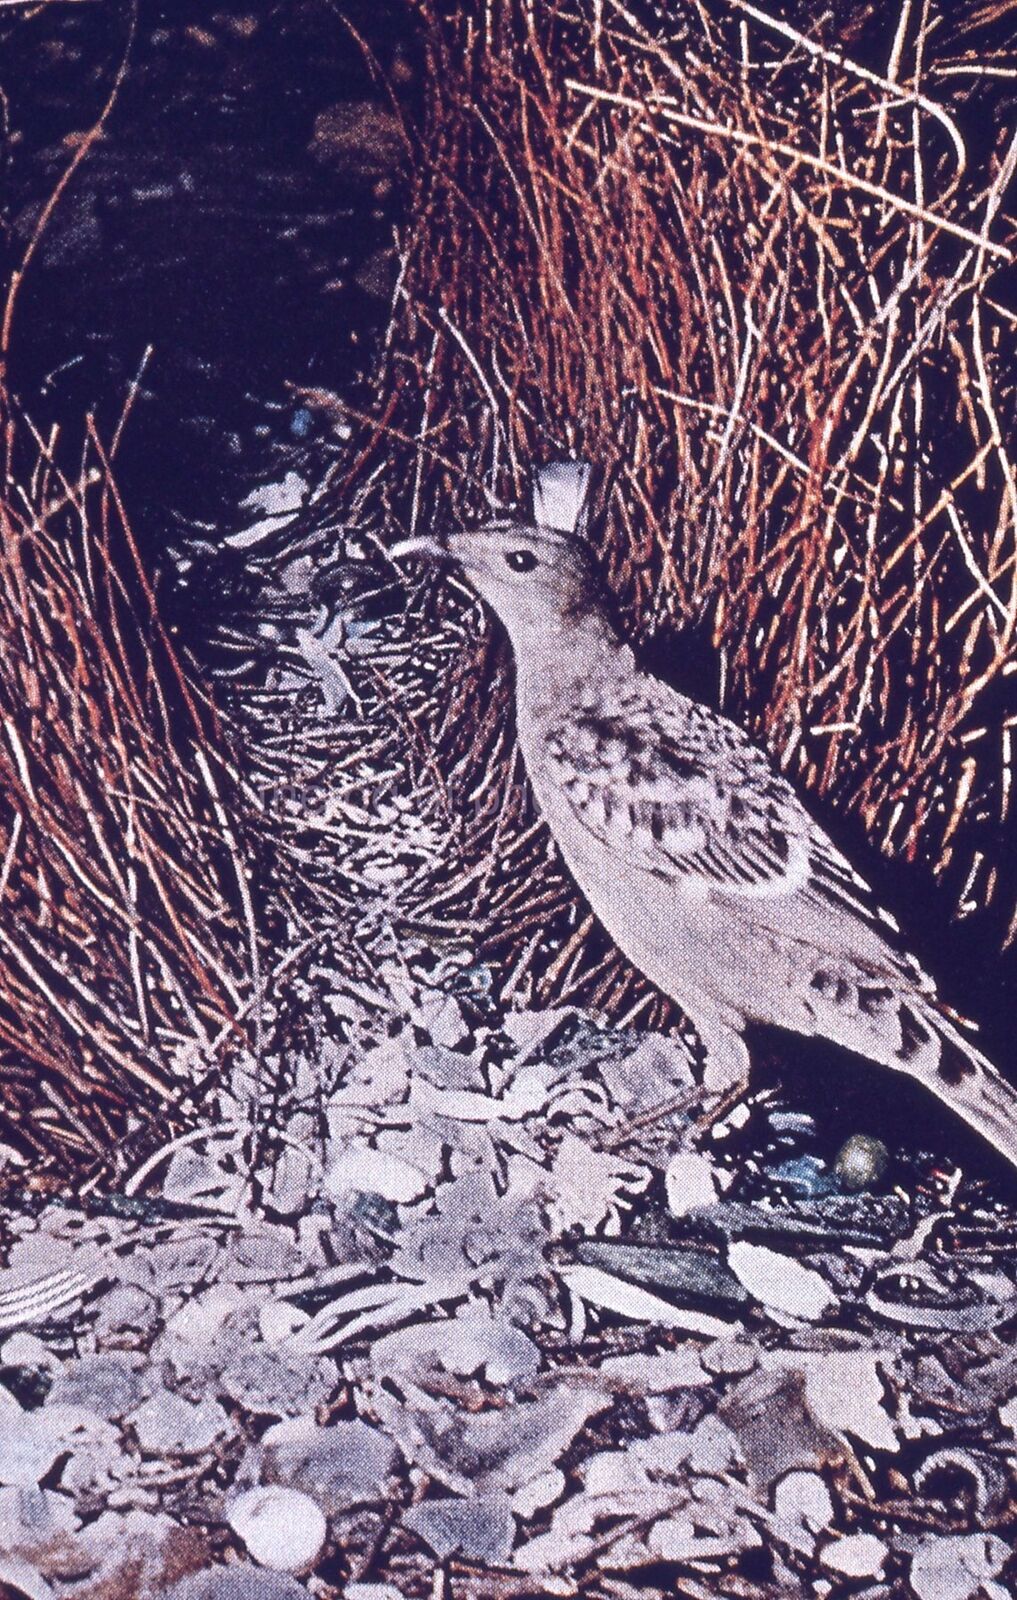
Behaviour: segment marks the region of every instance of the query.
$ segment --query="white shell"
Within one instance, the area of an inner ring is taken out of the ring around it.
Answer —
[[[760,1303],[772,1310],[809,1321],[815,1321],[836,1304],[836,1297],[825,1280],[818,1272],[803,1266],[791,1257],[745,1241],[737,1241],[728,1248],[728,1264],[745,1289]]]
[[[327,1520],[318,1505],[308,1495],[278,1485],[251,1489],[241,1495],[228,1510],[227,1521],[254,1560],[261,1565],[277,1571],[304,1573],[314,1566],[324,1546],[327,1536]]]

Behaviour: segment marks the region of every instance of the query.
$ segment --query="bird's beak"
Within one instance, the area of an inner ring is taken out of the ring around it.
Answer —
[[[444,561],[451,559],[451,552],[447,544],[434,537],[419,537],[400,541],[388,550],[389,557],[396,562],[410,556],[421,556],[431,560]]]
[[[447,534],[407,539],[398,542],[387,551],[389,556],[396,564],[406,557],[418,557],[459,567],[465,576],[484,570],[484,562],[482,558],[482,542],[479,548],[476,533],[484,530],[477,530],[473,533],[463,531]]]

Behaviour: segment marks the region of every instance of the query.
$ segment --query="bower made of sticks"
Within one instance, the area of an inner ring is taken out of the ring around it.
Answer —
[[[70,1173],[116,1173],[147,1138],[164,1139],[246,1040],[253,960],[243,910],[246,887],[236,834],[223,799],[228,786],[210,709],[190,686],[160,621],[99,436],[92,428],[72,470],[58,432],[43,437],[0,396],[7,469],[0,505],[0,1132],[6,1177],[20,1185],[23,1164],[63,1182]]]
[[[526,499],[534,466],[567,453],[593,461],[604,485],[592,524],[626,630],[665,667],[697,658],[720,703],[766,742],[803,791],[927,878],[1000,949],[1015,936],[1017,892],[1011,788],[1017,598],[1012,181],[1017,155],[1009,107],[1016,79],[1013,0],[841,5],[819,19],[802,3],[771,10],[744,0],[415,3],[425,74],[408,130],[415,184],[374,410],[362,417],[332,494],[333,523],[387,539],[460,522]],[[239,810],[233,813],[213,719],[168,642],[95,432],[71,473],[64,441],[38,436],[7,408],[0,587],[0,1140],[21,1156],[86,1167],[124,1152],[124,1133],[183,1120],[258,1023],[259,959]],[[668,1007],[626,967],[578,904],[529,799],[512,737],[505,647],[437,582],[412,601],[400,648],[373,674],[372,763],[362,722],[329,726],[324,774],[351,745],[367,803],[384,782],[432,807],[446,846],[381,920],[470,935],[515,993],[538,1003],[584,998],[614,1015],[668,1021]]]
[[[342,506],[403,536],[484,515],[492,503],[525,503],[533,466],[568,453],[590,459],[607,483],[595,521],[605,570],[631,638],[680,663],[691,639],[713,667],[722,705],[765,741],[799,787],[855,821],[875,845],[944,885],[940,906],[974,916],[998,950],[1017,928],[1011,789],[1017,589],[1012,272],[1017,234],[1010,206],[1017,147],[1007,114],[1015,80],[1012,3],[843,5],[818,17],[804,3],[768,9],[745,0],[676,0],[670,4],[536,0],[446,8],[426,1],[415,8],[427,59],[425,110],[415,147],[416,191],[375,417],[363,420],[360,458]],[[527,824],[470,804],[499,764],[509,791],[522,780],[502,735],[506,687],[477,715],[476,683],[492,672],[486,646],[432,692],[434,742],[465,821],[464,853],[480,860]],[[547,899],[548,878],[532,865],[516,882],[515,927]],[[488,876],[482,905],[473,892],[472,914],[499,914]]]

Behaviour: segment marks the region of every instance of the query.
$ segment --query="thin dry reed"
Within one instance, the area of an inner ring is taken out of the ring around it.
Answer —
[[[215,754],[211,715],[190,687],[162,629],[100,438],[90,430],[73,477],[66,475],[67,452],[5,406],[3,414],[6,478],[0,501],[0,1138],[36,1166],[42,1158],[59,1170],[116,1170],[126,1156],[125,1135],[153,1120],[161,1138],[241,1040],[251,984],[238,846],[221,800],[228,781]]]
[[[1011,744],[1017,719],[1017,480],[1015,441],[1012,183],[1017,145],[1005,108],[1017,82],[1014,0],[811,8],[712,0],[626,5],[623,0],[501,0],[466,7],[416,6],[427,54],[426,109],[417,151],[417,188],[375,421],[363,430],[363,457],[344,505],[402,535],[481,514],[490,503],[524,499],[532,466],[567,452],[591,458],[607,473],[602,556],[631,633],[679,656],[683,629],[717,651],[724,704],[764,739],[798,784],[857,817],[882,850],[924,862],[1003,944],[1017,927]],[[472,914],[500,913],[483,860],[525,827],[496,700],[485,722],[471,721],[478,662],[466,662],[459,726],[450,734],[448,683],[436,693],[432,725],[462,818]],[[511,961],[530,960],[527,930],[546,925],[547,882],[539,851],[516,881]],[[559,960],[545,997],[563,992]]]

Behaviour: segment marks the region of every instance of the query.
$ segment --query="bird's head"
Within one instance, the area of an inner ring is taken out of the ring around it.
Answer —
[[[567,468],[574,477],[578,470],[570,463],[544,470],[535,493],[534,520],[510,516],[496,518],[473,529],[454,532],[443,539],[410,540],[394,548],[393,556],[419,554],[456,563],[469,583],[505,626],[516,652],[557,638],[600,614],[597,581],[581,515],[580,488],[568,478],[565,499],[571,497],[568,506],[552,505],[550,494],[540,495],[552,473],[559,488]],[[542,510],[568,527],[538,519]],[[581,494],[585,495],[586,473],[582,468]],[[572,500],[577,508],[572,518]]]
[[[458,564],[470,584],[503,623],[514,643],[543,634],[554,636],[583,619],[596,604],[596,587],[589,552],[581,540],[557,530],[512,520],[496,520],[474,529],[452,534],[447,541],[448,555]]]

